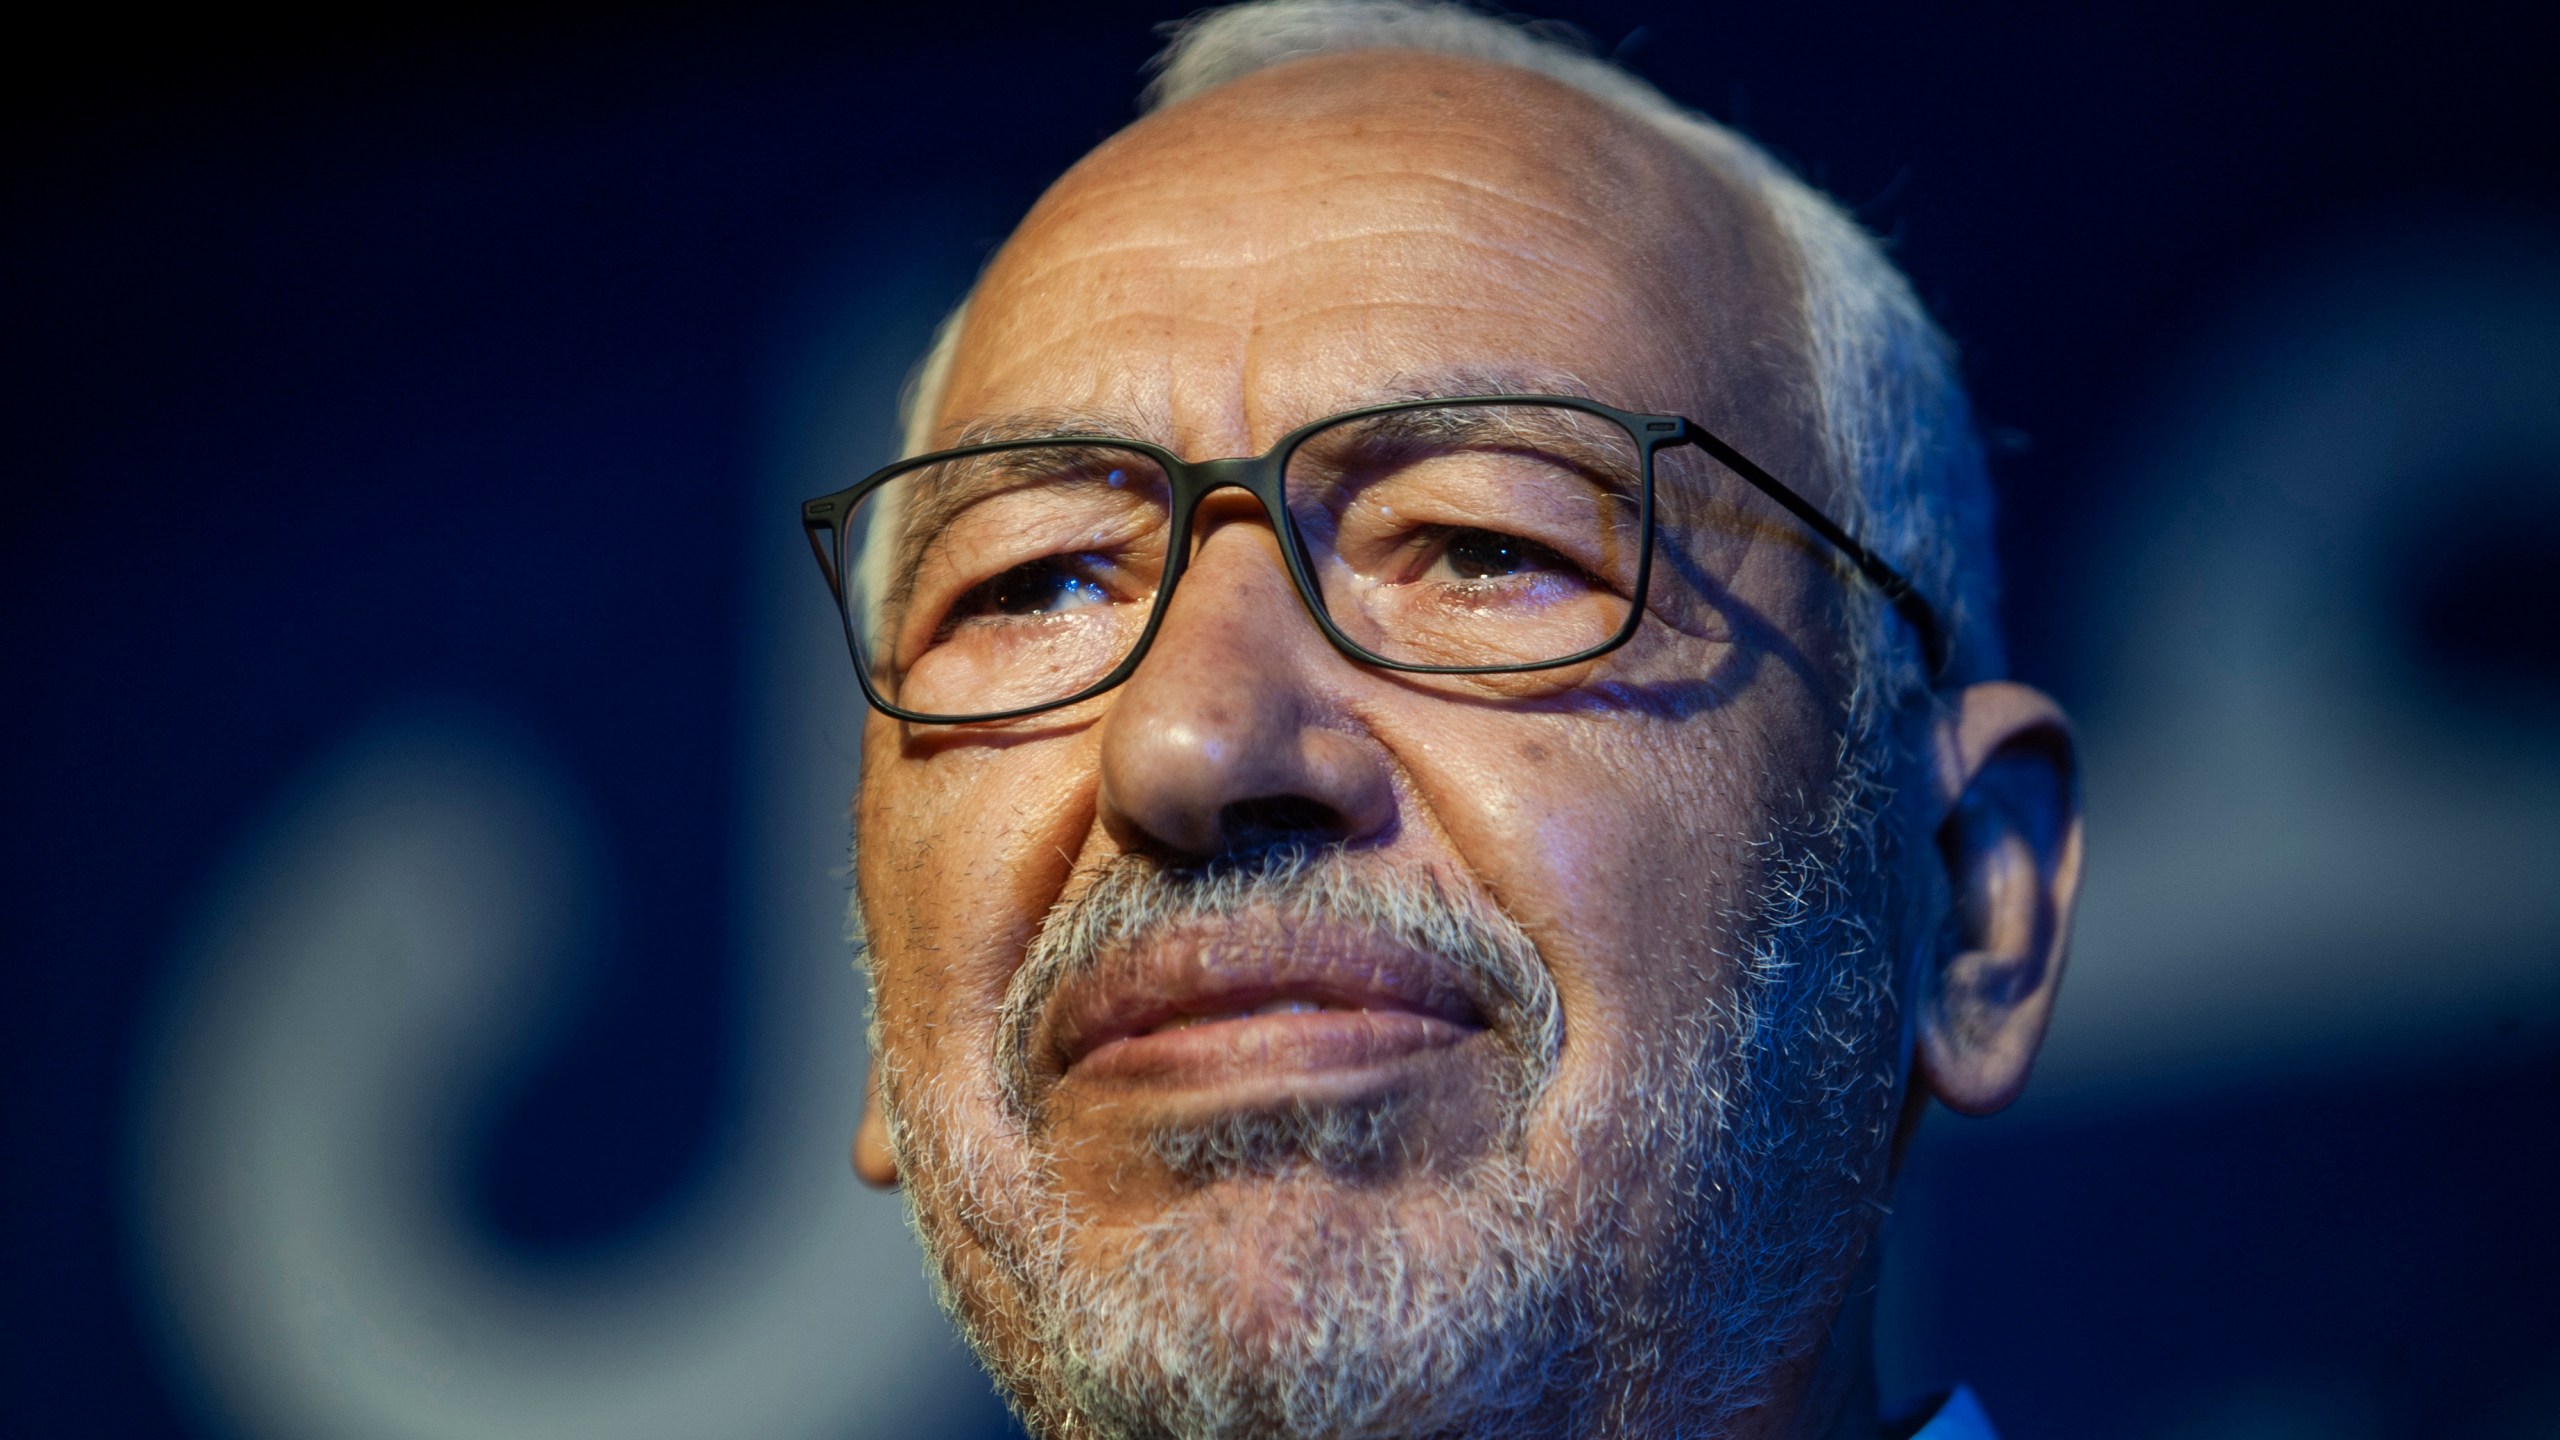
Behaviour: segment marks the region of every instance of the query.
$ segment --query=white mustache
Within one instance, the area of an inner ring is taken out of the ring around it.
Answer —
[[[1034,1036],[1058,988],[1098,967],[1107,956],[1165,927],[1262,915],[1297,924],[1319,922],[1350,931],[1367,931],[1444,964],[1483,1007],[1489,1029],[1519,1053],[1525,1063],[1524,1086],[1539,1089],[1561,1051],[1564,1018],[1554,979],[1527,932],[1477,891],[1452,887],[1434,873],[1365,869],[1336,849],[1285,844],[1190,869],[1171,867],[1142,855],[1124,855],[1104,864],[1086,887],[1051,908],[1007,988],[997,1027],[997,1070],[1011,1112],[1028,1123],[1037,1118],[1036,1082],[1031,1061]]]

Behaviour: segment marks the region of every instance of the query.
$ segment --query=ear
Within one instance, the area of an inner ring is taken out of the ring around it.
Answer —
[[[863,1112],[853,1144],[852,1161],[855,1172],[865,1182],[879,1189],[895,1189],[899,1182],[899,1172],[889,1141],[889,1134],[881,1096],[880,1071],[876,1060],[869,1069]]]
[[[1965,687],[1936,727],[1939,853],[1948,880],[1951,910],[1931,975],[1922,977],[1916,1032],[1917,1078],[1930,1094],[1960,1113],[1983,1116],[2009,1105],[2024,1088],[2045,1033],[2064,963],[2082,867],[2082,820],[2075,744],[2067,719],[2054,701],[2030,687],[2000,680]]]

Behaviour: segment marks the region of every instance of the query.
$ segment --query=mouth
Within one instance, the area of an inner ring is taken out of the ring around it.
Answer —
[[[1038,1066],[1055,1082],[1168,1090],[1300,1085],[1325,1078],[1355,1079],[1463,1042],[1489,1028],[1485,1011],[1445,962],[1363,934],[1329,934],[1303,927],[1288,933],[1258,933],[1259,927],[1232,921],[1216,930],[1154,937],[1062,986],[1050,1005],[1037,1048]]]

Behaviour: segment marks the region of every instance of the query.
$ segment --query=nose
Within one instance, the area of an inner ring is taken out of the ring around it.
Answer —
[[[1341,683],[1359,673],[1322,636],[1298,599],[1268,523],[1225,523],[1209,530],[1172,598],[1149,653],[1115,697],[1103,722],[1099,807],[1104,824],[1124,845],[1203,860],[1280,843],[1345,844],[1374,838],[1389,830],[1396,812],[1390,762],[1383,748],[1343,705]]]

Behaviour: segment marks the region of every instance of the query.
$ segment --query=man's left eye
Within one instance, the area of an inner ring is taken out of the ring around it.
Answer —
[[[1446,567],[1447,573],[1461,580],[1494,579],[1529,573],[1579,574],[1581,568],[1546,546],[1515,536],[1481,529],[1465,528],[1449,532],[1442,548],[1438,567]]]

